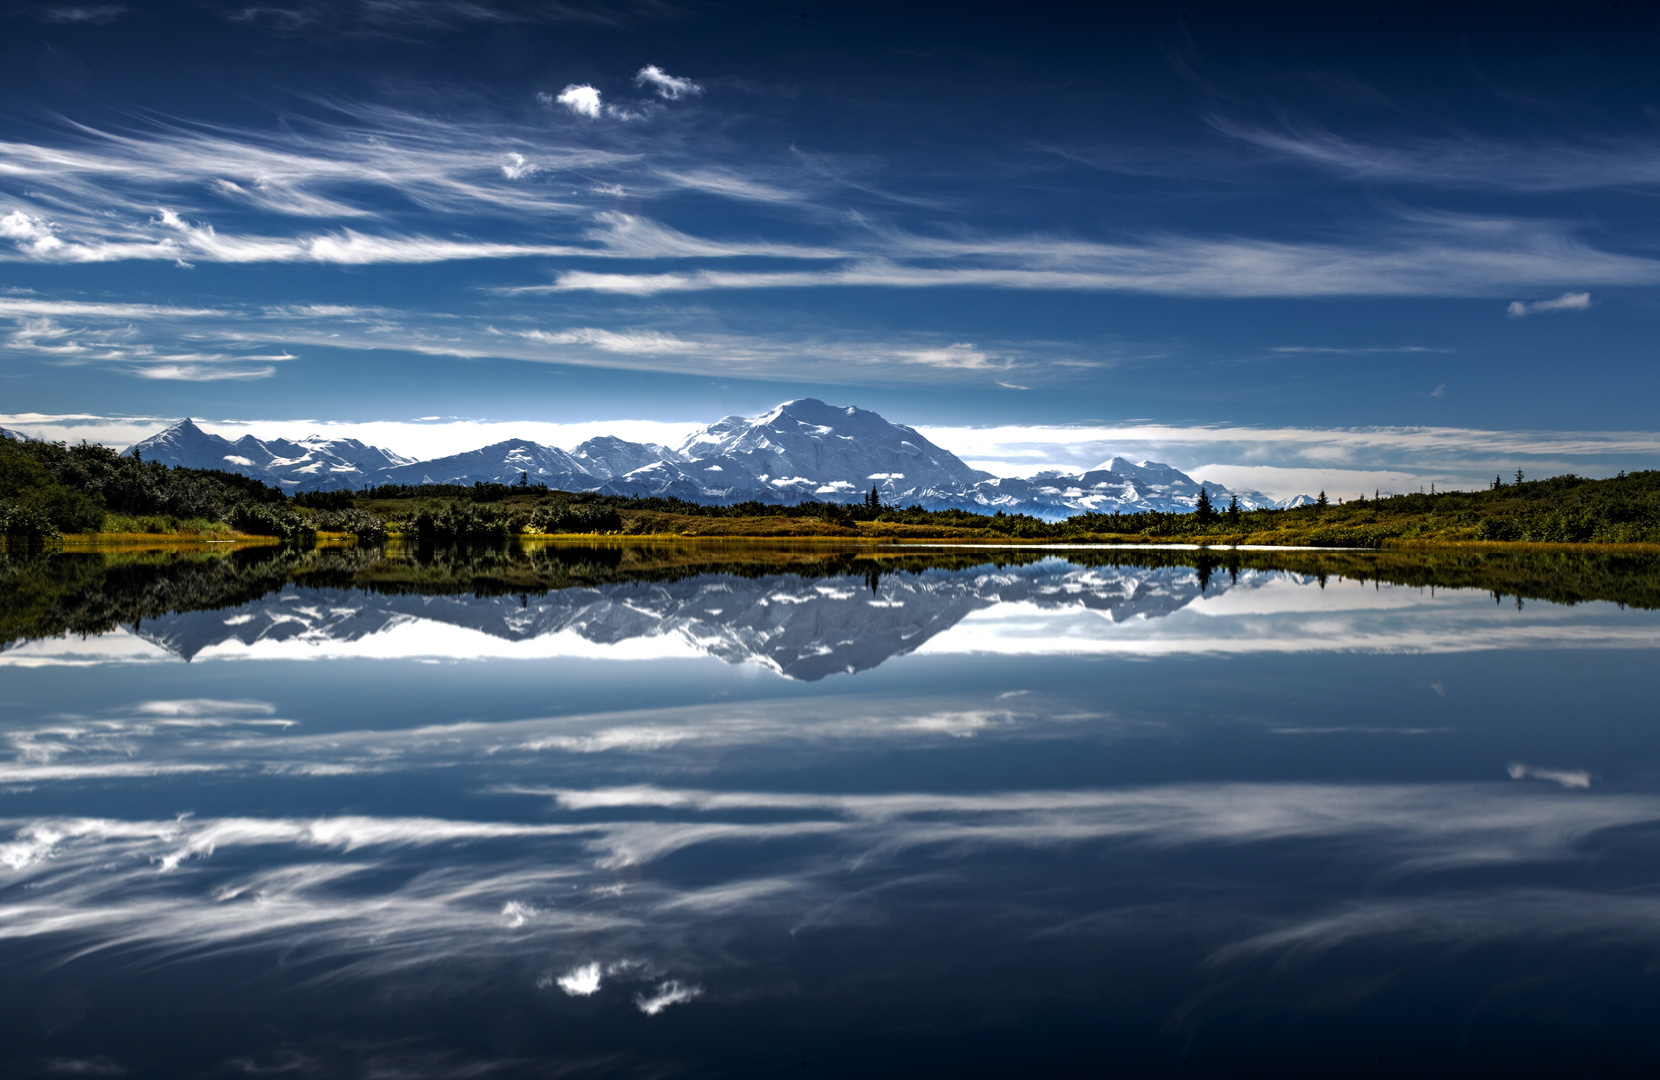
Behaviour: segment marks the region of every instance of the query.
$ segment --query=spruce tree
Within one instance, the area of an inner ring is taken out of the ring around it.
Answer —
[[[1201,485],[1195,503],[1195,520],[1201,524],[1209,524],[1215,521],[1217,516],[1206,489]]]

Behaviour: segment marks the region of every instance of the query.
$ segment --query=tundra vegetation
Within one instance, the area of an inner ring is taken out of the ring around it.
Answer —
[[[390,485],[360,490],[287,494],[258,480],[227,472],[167,467],[86,443],[76,445],[0,438],[0,535],[34,541],[80,534],[104,539],[265,537],[291,541],[346,534],[371,542],[397,537],[427,543],[567,535],[1029,541],[1098,543],[1157,542],[1381,548],[1503,543],[1660,545],[1660,471],[1637,472],[1599,480],[1567,475],[1541,480],[1498,481],[1483,490],[1329,499],[1291,509],[1217,508],[1206,494],[1192,512],[1082,513],[1052,523],[1029,515],[887,506],[872,492],[858,503],[807,501],[788,506],[751,502],[712,507],[678,499],[561,492],[534,484]]]

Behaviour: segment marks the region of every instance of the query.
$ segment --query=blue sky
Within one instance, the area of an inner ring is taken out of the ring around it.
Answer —
[[[874,409],[999,472],[1091,463],[1112,453],[1158,457],[1208,478],[1275,491],[1465,484],[1502,472],[1603,474],[1660,464],[1654,344],[1660,296],[1660,99],[1652,62],[1660,17],[1643,5],[1575,4],[1538,15],[1499,6],[1279,8],[1269,16],[1221,4],[1079,14],[942,4],[589,4],[535,0],[274,0],[261,4],[12,4],[0,25],[0,423],[37,434],[121,442],[188,414],[223,432],[352,432],[422,457],[514,433],[567,444],[597,428],[664,438],[695,423],[808,395]]]

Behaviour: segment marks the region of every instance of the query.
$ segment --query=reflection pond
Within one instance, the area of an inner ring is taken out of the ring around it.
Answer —
[[[1655,726],[1660,564],[1653,556],[800,547],[731,543],[417,550],[359,548],[0,554],[0,1070],[8,1075],[661,1076],[1393,1074],[1413,1069],[1629,1076],[1660,1061],[1660,736]]]

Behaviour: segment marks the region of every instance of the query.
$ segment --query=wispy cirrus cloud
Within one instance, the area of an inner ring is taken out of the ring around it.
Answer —
[[[1580,311],[1587,310],[1592,306],[1590,294],[1586,292],[1565,293],[1554,299],[1530,302],[1514,301],[1507,306],[1507,314],[1512,317],[1523,317],[1534,314],[1564,311]]]
[[[365,305],[303,304],[177,308],[164,305],[60,300],[36,296],[0,296],[0,320],[11,318],[15,328],[0,340],[0,354],[67,364],[98,364],[150,378],[250,378],[223,365],[292,360],[312,347],[368,353],[391,350],[464,359],[482,358],[653,371],[801,376],[806,373],[829,382],[874,381],[901,383],[1019,371],[1031,379],[1043,378],[1042,347],[953,341],[941,335],[910,333],[879,339],[836,337],[828,331],[736,332],[693,319],[674,329],[640,325],[528,325],[524,315],[488,319],[455,313],[399,310]],[[222,364],[217,374],[202,365]]]
[[[1455,351],[1449,348],[1412,345],[1342,346],[1327,346],[1293,345],[1269,347],[1268,352],[1282,354],[1356,355],[1385,354],[1449,353]]]
[[[284,35],[304,33],[407,38],[421,32],[452,29],[470,24],[552,24],[569,23],[616,27],[648,16],[673,16],[670,6],[648,0],[613,3],[595,3],[576,0],[328,0],[264,0],[256,4],[219,6],[216,12],[227,21],[249,25],[267,32]]]
[[[730,290],[872,287],[1134,292],[1179,296],[1266,297],[1484,295],[1563,286],[1648,284],[1660,279],[1660,262],[1642,255],[1599,249],[1559,221],[1399,211],[1356,220],[1327,238],[1292,240],[1160,233],[1107,240],[1054,234],[925,233],[845,215],[833,223],[822,204],[863,190],[810,162],[739,163],[679,140],[583,139],[569,131],[503,123],[470,124],[377,107],[335,104],[331,120],[302,120],[273,133],[163,122],[123,133],[65,124],[53,142],[0,143],[0,180],[28,186],[0,210],[5,255],[14,260],[72,262],[140,260],[235,263],[414,264],[472,260],[557,259],[552,284],[524,285],[521,292],[597,292],[634,296]],[[641,200],[687,191],[778,208],[798,218],[790,229],[757,220],[751,238],[698,236],[611,202],[624,191]],[[609,272],[581,267],[589,259],[720,260],[750,257],[774,262],[740,269],[696,265]],[[564,106],[589,115],[606,107],[594,87],[572,84]],[[272,227],[295,218],[309,223],[301,231]]]
[[[129,13],[131,9],[124,5],[110,4],[18,4],[5,14],[13,17],[33,19],[47,24],[88,25],[100,25],[113,22]]]
[[[1652,188],[1660,184],[1660,150],[1651,139],[1615,139],[1527,143],[1468,135],[1386,141],[1352,139],[1310,124],[1286,124],[1274,129],[1213,116],[1209,122],[1218,132],[1282,158],[1328,170],[1356,180],[1525,192],[1551,192],[1616,187]]]
[[[1516,222],[1495,222],[1494,232],[1481,237],[1462,230],[1439,237],[1407,236],[1386,247],[1259,241],[1215,241],[1176,237],[1135,244],[1048,243],[1039,239],[959,249],[966,266],[902,260],[909,252],[892,252],[835,267],[811,270],[698,270],[661,273],[621,273],[581,270],[562,271],[552,285],[521,288],[520,293],[585,291],[637,296],[722,290],[845,287],[916,288],[967,287],[1025,290],[1134,292],[1178,296],[1245,297],[1402,296],[1481,296],[1525,284],[1569,281],[1641,285],[1660,281],[1660,261],[1597,250],[1562,231]],[[922,259],[934,245],[923,245]]]
[[[212,327],[213,320],[232,321],[238,316],[231,310],[144,304],[52,300],[35,297],[0,297],[0,317],[14,320],[13,332],[0,338],[0,355],[38,358],[55,365],[93,365],[150,380],[201,382],[266,378],[276,374],[275,362],[297,359],[288,351],[258,351],[230,326]]]

